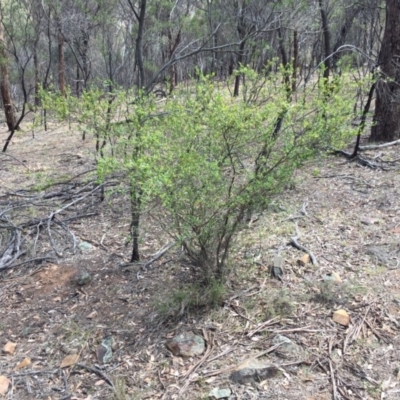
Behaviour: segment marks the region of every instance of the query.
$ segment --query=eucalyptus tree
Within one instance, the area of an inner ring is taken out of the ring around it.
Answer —
[[[11,95],[10,84],[9,70],[8,63],[8,57],[6,48],[6,44],[4,32],[3,17],[3,13],[1,13],[0,30],[0,71],[1,77],[0,88],[2,100],[5,112],[6,121],[9,131],[13,131],[16,124],[16,117],[13,103]]]
[[[379,72],[379,78],[376,85],[377,97],[374,118],[374,123],[371,132],[371,140],[380,141],[389,141],[400,138],[400,65],[399,61],[400,43],[400,2],[397,0],[386,0],[386,19],[385,28],[378,60]]]
[[[28,104],[35,91],[36,80],[32,78],[32,61],[37,43],[37,32],[35,23],[33,10],[36,4],[34,0],[31,1],[26,0],[19,2],[7,2],[1,4],[1,24],[3,32],[2,50],[5,60],[12,60],[14,65],[12,78],[15,86],[18,86],[14,100],[12,100],[5,74],[4,65],[1,72],[3,76],[2,89],[6,118],[10,132],[3,147],[5,152],[16,130],[18,130],[22,121],[30,110]],[[15,115],[14,104],[20,108],[19,117]],[[5,102],[3,91],[8,91],[9,96]]]

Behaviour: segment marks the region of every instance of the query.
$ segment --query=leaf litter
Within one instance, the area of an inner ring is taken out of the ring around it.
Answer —
[[[159,259],[138,274],[118,268],[129,256],[129,247],[125,246],[125,237],[129,228],[129,211],[123,199],[113,195],[109,204],[97,204],[96,215],[74,221],[69,225],[75,236],[93,245],[92,251],[66,255],[54,263],[28,264],[3,271],[0,277],[0,332],[3,350],[10,343],[18,343],[15,348],[0,355],[0,394],[10,391],[19,399],[43,398],[60,399],[195,399],[204,398],[216,388],[225,388],[231,399],[398,399],[400,391],[399,374],[400,316],[399,269],[400,235],[399,173],[395,164],[391,171],[374,171],[331,156],[298,172],[291,187],[273,201],[269,211],[254,218],[248,228],[239,235],[231,262],[235,265],[229,280],[227,297],[221,307],[192,313],[183,312],[178,318],[165,317],[155,305],[189,280],[190,268],[177,256],[169,262]],[[78,134],[60,135],[56,131],[45,136],[36,135],[34,147],[28,140],[20,139],[10,150],[16,159],[24,159],[29,170],[11,158],[1,164],[2,187],[0,196],[6,196],[11,189],[29,187],[31,174],[40,159],[41,170],[54,171],[61,175],[72,170],[77,175],[93,167],[90,142],[82,143]],[[174,357],[165,344],[178,333],[192,331],[205,339],[206,349],[202,355],[189,358]],[[280,373],[261,382],[239,384],[229,380],[233,371],[254,359],[277,367]],[[150,214],[143,228],[144,259],[152,259],[168,241]],[[109,337],[113,337],[111,361],[106,364],[98,364],[96,349]],[[72,276],[84,268],[94,276],[87,285],[81,287],[73,282]],[[273,340],[281,335],[293,343],[294,353],[289,353]],[[332,315],[339,310],[350,317],[348,327],[335,323]],[[395,158],[395,148],[380,150],[380,157]],[[275,277],[271,272],[277,255],[283,260]],[[79,152],[80,160],[63,163],[66,154],[72,156]]]

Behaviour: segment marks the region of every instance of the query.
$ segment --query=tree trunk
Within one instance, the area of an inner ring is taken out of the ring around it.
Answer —
[[[372,126],[370,139],[374,141],[391,141],[400,138],[400,67],[398,58],[400,53],[400,4],[399,0],[386,0],[386,22],[384,34],[378,62],[380,69],[381,75],[376,85],[376,92],[377,94],[373,128]]]
[[[142,47],[144,27],[146,8],[146,0],[141,0],[140,5],[140,11],[138,23],[139,24],[138,29],[138,33],[136,41],[136,62],[139,70],[138,81],[138,88],[140,89],[145,87],[144,61],[143,60],[143,51]]]
[[[35,89],[35,94],[34,103],[37,108],[40,104],[39,89],[40,85],[39,76],[39,63],[38,58],[37,41],[35,41],[34,48],[33,58],[34,66],[34,79],[35,85],[34,83]]]
[[[247,31],[246,27],[244,11],[247,6],[247,0],[242,3],[236,2],[235,5],[235,11],[238,17],[237,23],[237,27],[236,27],[240,41],[239,49],[237,59],[237,63],[236,68],[238,69],[244,65],[245,53],[245,47],[247,39]],[[233,96],[235,97],[239,96],[239,92],[240,82],[242,75],[238,73],[235,78],[234,91]]]
[[[9,131],[13,131],[16,124],[16,117],[14,109],[12,102],[7,62],[8,60],[5,43],[4,34],[4,28],[2,23],[0,20],[0,72],[1,78],[0,89],[5,112],[6,121]]]
[[[167,34],[169,43],[169,59],[172,60],[175,52],[177,48],[181,41],[181,29],[179,29],[179,30],[174,41],[173,37],[172,28],[170,27],[169,26]],[[177,81],[177,67],[175,63],[170,67],[169,75],[170,73],[170,86],[169,93],[172,94],[172,92],[176,86],[178,82]]]
[[[289,68],[289,63],[287,53],[284,44],[284,39],[282,33],[281,27],[279,27],[278,29],[279,49],[281,54],[283,69],[284,67],[284,79],[285,89],[287,93],[288,100],[290,100],[291,94],[291,88],[290,75],[288,70]]]
[[[132,250],[130,262],[136,262],[140,260],[139,245],[139,231],[141,208],[141,193],[140,188],[135,187],[135,183],[132,183],[131,190],[131,230],[132,246]]]
[[[362,6],[353,6],[350,10],[346,15],[344,23],[341,28],[339,32],[335,43],[333,47],[333,67],[336,67],[339,60],[340,60],[342,53],[337,53],[337,51],[340,47],[344,45],[348,34],[352,26],[355,19],[362,10]]]
[[[293,35],[293,51],[292,70],[293,68],[292,75],[292,91],[295,92],[297,85],[297,71],[299,63],[299,52],[298,35],[297,30],[294,30]]]
[[[243,39],[239,47],[239,53],[237,59],[237,66],[238,70],[241,66],[243,66],[244,53],[245,45],[245,40]],[[233,96],[235,97],[239,96],[240,81],[241,79],[242,74],[240,74],[238,73],[235,78],[234,91]]]
[[[39,1],[33,3],[35,10],[32,10],[32,15],[34,23],[34,28],[35,38],[33,44],[33,53],[34,75],[34,91],[35,89],[34,103],[35,107],[40,107],[40,100],[39,91],[40,87],[39,64],[39,53],[38,49],[41,33],[41,4]]]
[[[328,23],[328,19],[326,11],[323,5],[323,0],[319,0],[319,4],[322,23],[322,27],[324,40],[324,63],[325,65],[323,77],[324,77],[326,81],[328,81],[330,72],[331,65],[331,61],[330,54],[331,56],[330,43],[330,37],[331,37],[329,28]]]
[[[65,82],[65,70],[64,49],[63,50],[64,43],[64,38],[61,32],[59,32],[58,39],[58,51],[59,71],[59,89],[62,95],[64,96],[66,95]]]

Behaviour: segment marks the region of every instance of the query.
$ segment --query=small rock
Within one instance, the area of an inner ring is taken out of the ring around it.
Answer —
[[[96,354],[97,358],[99,362],[105,364],[111,361],[112,357],[112,351],[113,339],[111,336],[107,336],[109,337],[104,338],[102,342],[97,349]]]
[[[275,255],[273,261],[273,263],[271,269],[271,274],[274,278],[281,279],[283,275],[283,272],[284,258],[278,255]]]
[[[269,378],[275,377],[279,372],[278,368],[275,366],[264,362],[257,359],[248,359],[240,364],[230,376],[230,379],[234,382],[241,384],[253,383],[255,382],[259,383]]]
[[[360,220],[362,224],[369,225],[378,224],[380,221],[380,219],[378,218],[365,217]]]
[[[332,272],[331,274],[334,279],[335,282],[342,283],[342,280],[340,276],[337,272]]]
[[[337,272],[332,272],[331,274],[327,275],[324,276],[324,281],[332,281],[338,283],[342,283],[342,280],[340,276]]]
[[[14,369],[14,371],[25,368],[31,365],[32,363],[30,358],[28,357],[27,357],[19,363]]]
[[[87,242],[83,241],[78,244],[79,249],[83,251],[88,251],[92,250],[93,246],[93,245]]]
[[[22,338],[23,337],[26,337],[31,334],[32,330],[33,329],[29,326],[25,326],[21,333]]]
[[[8,390],[9,386],[11,382],[6,376],[0,375],[0,396],[5,395]]]
[[[308,254],[304,254],[301,258],[297,260],[297,264],[301,266],[304,266],[310,263],[310,255]]]
[[[167,344],[167,346],[175,356],[194,357],[192,356],[200,355],[204,352],[205,348],[205,343],[203,338],[197,335],[192,332],[186,332],[176,336],[170,341]]]
[[[17,344],[12,342],[8,341],[3,348],[3,352],[11,355],[14,354]]]
[[[209,393],[209,397],[215,399],[220,399],[227,398],[231,395],[231,391],[229,388],[223,389],[215,388]]]
[[[91,281],[92,278],[90,273],[88,271],[84,270],[80,271],[73,276],[72,281],[80,286],[83,286],[87,284]]]
[[[341,309],[334,312],[332,317],[333,321],[339,324],[344,326],[348,326],[350,322],[350,317],[348,313],[345,310]]]
[[[98,314],[96,310],[93,311],[89,314],[88,314],[86,318],[88,319],[92,319],[96,317]]]
[[[75,354],[72,354],[65,356],[60,365],[60,368],[64,368],[73,366],[74,365],[78,362],[79,358],[79,354]]]
[[[275,345],[280,344],[280,345],[276,350],[276,354],[281,357],[284,358],[296,358],[300,356],[303,352],[303,349],[291,340],[285,336],[281,335],[276,335],[273,340],[272,343]]]

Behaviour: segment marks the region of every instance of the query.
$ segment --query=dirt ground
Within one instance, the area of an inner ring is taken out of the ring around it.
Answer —
[[[68,228],[85,248],[59,250],[62,257],[16,266],[0,272],[0,350],[9,342],[17,343],[14,353],[0,353],[0,375],[10,380],[5,399],[87,400],[102,399],[207,399],[213,388],[231,389],[230,399],[324,400],[329,399],[400,399],[400,288],[400,179],[397,146],[363,152],[370,160],[385,161],[386,170],[373,170],[334,156],[313,162],[298,172],[284,194],[273,201],[268,212],[254,217],[246,229],[240,234],[232,254],[232,268],[224,303],[216,308],[187,313],[183,306],[180,315],[173,317],[168,307],[173,290],[184,287],[191,278],[191,269],[175,248],[144,271],[137,268],[121,268],[120,264],[128,261],[130,248],[126,244],[129,227],[129,207],[122,194],[109,190],[103,203],[94,193],[87,204],[89,216],[69,220]],[[66,187],[47,183],[69,180],[83,186],[95,177],[89,171],[95,168],[94,145],[89,139],[83,142],[79,133],[65,128],[55,128],[48,132],[18,132],[7,153],[0,155],[0,212],[19,196],[35,193],[48,194]],[[280,368],[278,376],[250,385],[240,385],[229,380],[231,369],[244,360],[258,356],[263,353],[259,358]],[[179,332],[192,331],[208,339],[206,355],[192,358],[175,357],[166,346],[166,342]],[[150,214],[142,226],[141,247],[144,259],[149,259],[169,241]],[[54,202],[13,211],[14,218],[37,218],[65,204],[55,197]],[[103,366],[96,355],[103,338],[112,337],[113,358]],[[298,350],[289,354],[273,349],[273,339],[280,334],[292,340]],[[300,262],[305,253],[289,244],[295,235],[298,242],[315,255],[317,264]],[[332,321],[333,312],[343,308],[350,316],[350,325],[346,327]],[[278,278],[271,276],[271,265],[277,255],[284,259],[283,274]],[[71,353],[79,356],[78,363],[60,369],[61,362]],[[92,279],[82,286],[76,282],[85,270]],[[50,254],[48,244],[38,244],[38,256]],[[0,135],[4,139],[7,134],[4,128]]]

